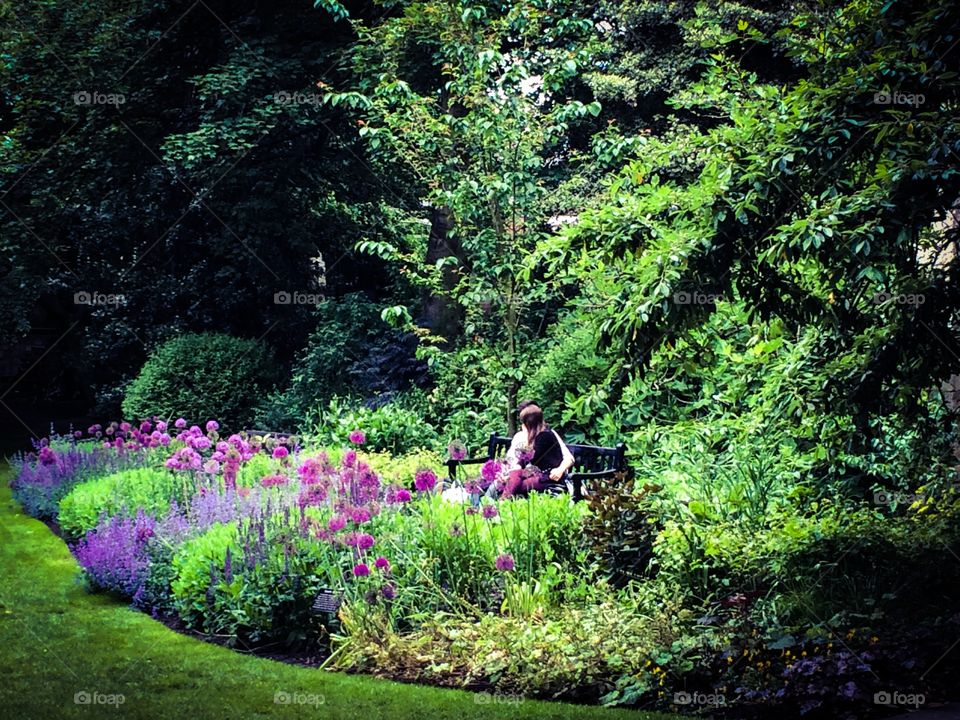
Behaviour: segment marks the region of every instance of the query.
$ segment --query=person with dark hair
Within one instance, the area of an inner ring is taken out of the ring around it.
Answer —
[[[557,432],[545,425],[542,409],[533,403],[524,406],[520,413],[520,419],[524,429],[524,450],[517,454],[518,468],[511,470],[503,494],[510,496],[526,495],[530,491],[538,491],[556,494],[568,492],[565,476],[574,463],[573,456]]]

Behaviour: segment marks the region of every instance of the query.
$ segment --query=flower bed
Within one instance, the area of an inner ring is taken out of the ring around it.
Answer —
[[[34,452],[15,459],[14,493],[32,515],[58,522],[92,589],[117,594],[148,613],[226,643],[252,649],[281,648],[326,656],[326,667],[381,674],[400,679],[534,696],[674,709],[688,697],[712,698],[743,706],[789,703],[807,713],[863,709],[882,676],[913,692],[909,671],[941,653],[928,626],[919,624],[908,638],[893,621],[880,638],[854,613],[781,626],[787,607],[805,607],[804,585],[820,578],[823,562],[845,562],[858,582],[887,580],[840,546],[858,542],[861,551],[893,556],[948,593],[956,573],[927,571],[918,561],[937,558],[955,506],[942,504],[943,517],[923,535],[912,517],[894,521],[872,512],[822,504],[815,514],[799,514],[785,505],[762,523],[680,521],[670,517],[672,500],[618,486],[586,503],[534,493],[530,498],[487,500],[482,490],[505,479],[497,462],[488,463],[456,491],[444,491],[437,473],[444,459],[430,453],[396,457],[363,451],[364,433],[352,432],[348,448],[318,448],[295,439],[222,435],[214,420],[202,428],[178,419],[170,428],[155,420],[133,425],[122,423],[40,442]],[[611,585],[602,558],[628,558],[620,567],[636,568],[645,551],[654,559],[642,580]],[[314,612],[313,602],[321,591],[336,605],[336,612]],[[914,611],[886,601],[892,619]],[[723,594],[701,595],[708,582],[730,589]],[[838,605],[827,596],[822,607]]]

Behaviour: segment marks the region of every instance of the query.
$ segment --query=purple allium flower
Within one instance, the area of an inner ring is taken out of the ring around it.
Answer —
[[[57,455],[55,451],[48,447],[42,447],[39,452],[38,457],[40,464],[48,466],[57,464]]]
[[[89,427],[87,431],[89,435],[94,435],[99,432],[102,428],[102,426],[98,424],[94,424]]]
[[[365,533],[361,533],[357,535],[356,541],[357,547],[361,550],[366,550],[372,548],[375,543],[375,539],[372,535]]]
[[[451,537],[459,537],[463,535],[464,531],[462,526],[456,523],[455,523],[449,528],[449,533]]]
[[[126,422],[121,422],[119,427],[120,429],[123,433],[127,433],[131,430],[131,426],[130,423]]]
[[[283,459],[289,455],[289,451],[286,447],[281,445],[275,448],[272,453],[272,457],[275,459]]]
[[[318,505],[325,501],[327,497],[327,489],[321,485],[311,485],[301,492],[298,499],[298,505],[302,508],[309,506]]]
[[[342,464],[344,468],[350,468],[356,465],[357,458],[357,454],[355,450],[350,449],[345,452],[343,457]]]
[[[375,560],[374,564],[377,569],[385,572],[389,572],[390,568],[390,563],[386,558],[382,556],[378,556]]]
[[[225,453],[229,451],[231,446],[228,442],[220,440],[222,441],[217,442],[215,448],[217,452]]]
[[[360,563],[355,565],[353,569],[353,575],[356,577],[364,577],[369,575],[370,573],[369,567],[364,563]]]
[[[328,522],[328,526],[329,530],[333,532],[337,532],[344,529],[346,525],[346,520],[341,516],[335,514]]]
[[[260,482],[261,486],[265,488],[273,487],[287,484],[288,480],[285,476],[277,474],[263,477]]]
[[[145,420],[140,423],[139,429],[140,433],[145,434],[149,434],[153,427],[151,421]]]
[[[476,507],[470,506],[465,509],[465,514],[470,515],[474,515],[478,514],[478,510]]]
[[[359,445],[363,445],[366,441],[366,434],[361,430],[357,429],[350,432],[349,437],[349,441],[354,444]]]
[[[77,439],[81,439],[83,435],[82,431],[78,430],[73,432],[73,437]]]
[[[489,460],[481,467],[481,477],[484,483],[488,486],[495,481],[502,470],[502,465],[499,461],[493,460]]]
[[[175,428],[180,429],[184,428],[188,425],[186,419],[181,417],[176,420],[174,424]]]
[[[505,554],[498,555],[495,561],[495,566],[498,571],[504,572],[508,572],[513,570],[515,566],[514,557],[506,552]]]
[[[409,490],[405,488],[401,488],[397,490],[395,497],[397,503],[404,503],[409,502],[412,498],[411,494]]]
[[[105,433],[108,435],[113,435],[115,431],[115,427],[111,425],[106,428]]]
[[[215,420],[211,420],[206,423],[205,427],[207,432],[215,432],[220,428],[219,423]]]
[[[488,504],[483,506],[482,510],[482,514],[485,519],[491,519],[495,517],[499,514],[498,509],[495,505]]]
[[[431,470],[425,469],[417,472],[415,476],[414,485],[418,492],[429,492],[433,490],[437,483],[437,475]]]
[[[393,600],[396,596],[396,592],[395,587],[391,584],[384,584],[381,589],[381,593],[386,600]]]
[[[368,509],[361,507],[352,509],[351,514],[351,520],[358,525],[362,524],[370,520],[371,516],[370,512]]]
[[[458,461],[465,459],[467,455],[467,450],[465,444],[459,441],[454,441],[449,444],[448,449],[448,453],[451,460]]]
[[[162,433],[166,431],[167,429],[167,423],[164,421],[158,421],[156,424],[156,430]]]

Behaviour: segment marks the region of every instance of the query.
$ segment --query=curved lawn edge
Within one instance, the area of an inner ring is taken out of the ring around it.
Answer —
[[[324,718],[426,718],[466,720],[473,718],[557,718],[665,720],[679,716],[538,701],[506,702],[464,691],[410,685],[364,676],[331,673],[246,655],[181,634],[122,603],[86,592],[79,580],[79,568],[65,544],[42,523],[24,514],[8,488],[12,470],[5,463],[0,470],[0,677],[0,704],[6,716],[29,719],[110,717],[137,718],[262,718],[303,717],[309,713]]]

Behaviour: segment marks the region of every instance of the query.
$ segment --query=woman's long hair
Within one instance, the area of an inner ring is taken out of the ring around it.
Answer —
[[[540,432],[546,430],[546,426],[544,422],[542,409],[535,404],[531,404],[522,410],[520,414],[520,420],[527,432],[527,447],[533,448],[535,439]]]

